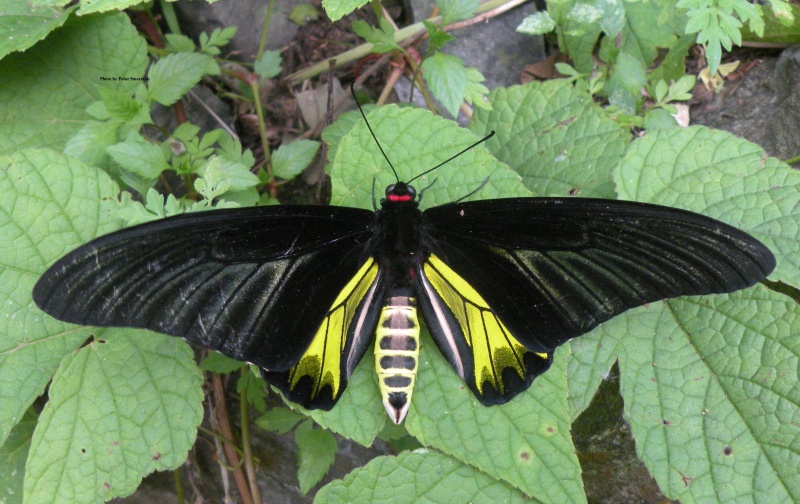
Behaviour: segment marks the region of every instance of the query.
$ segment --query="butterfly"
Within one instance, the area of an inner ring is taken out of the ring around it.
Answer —
[[[261,367],[263,377],[290,400],[310,409],[331,409],[340,398],[355,368],[374,339],[375,367],[384,405],[392,421],[400,424],[408,412],[419,363],[420,313],[441,353],[483,405],[503,404],[522,392],[552,365],[554,349],[628,309],[676,296],[732,292],[763,280],[775,268],[775,258],[766,246],[743,231],[703,215],[669,207],[626,201],[580,198],[513,198],[455,202],[420,210],[420,195],[411,183],[395,178],[375,211],[337,206],[286,205],[216,210],[180,215],[128,228],[98,238],[65,255],[46,271],[34,287],[33,298],[40,309],[61,320],[82,325],[140,327],[179,337]]]

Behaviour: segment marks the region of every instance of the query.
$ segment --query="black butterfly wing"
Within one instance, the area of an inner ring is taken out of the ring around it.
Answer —
[[[534,376],[549,368],[552,353],[560,344],[589,331],[602,322],[630,308],[676,296],[730,292],[745,288],[766,277],[775,267],[775,258],[763,244],[740,230],[710,218],[674,208],[623,201],[584,199],[524,198],[457,203],[432,208],[424,211],[424,233],[432,256],[419,268],[422,308],[438,346],[484,403],[505,402],[529,385]],[[456,332],[448,335],[447,319]]]
[[[43,275],[34,288],[33,297],[39,308],[61,320],[84,325],[137,327],[174,335],[270,370],[287,370],[300,359],[341,291],[369,258],[370,238],[375,217],[373,212],[351,208],[320,206],[271,206],[191,213],[144,224],[106,235],[82,246],[60,259]]]

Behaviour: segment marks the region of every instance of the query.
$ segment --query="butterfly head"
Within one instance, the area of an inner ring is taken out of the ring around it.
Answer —
[[[385,195],[386,195],[386,201],[395,203],[410,202],[415,201],[417,194],[415,188],[403,182],[398,181],[398,182],[387,187]]]

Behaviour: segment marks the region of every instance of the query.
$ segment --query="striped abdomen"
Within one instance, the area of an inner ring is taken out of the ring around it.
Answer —
[[[406,416],[410,403],[417,370],[419,351],[419,338],[420,332],[415,299],[404,293],[390,292],[386,298],[380,316],[376,332],[376,341],[375,348],[376,366],[383,403],[392,420],[397,424],[401,423]]]

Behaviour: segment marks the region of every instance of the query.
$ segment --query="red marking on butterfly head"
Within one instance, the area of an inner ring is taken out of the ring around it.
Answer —
[[[397,182],[397,183],[389,186],[386,190],[386,199],[391,202],[407,202],[414,201],[416,197],[416,190],[411,186],[402,182]]]

